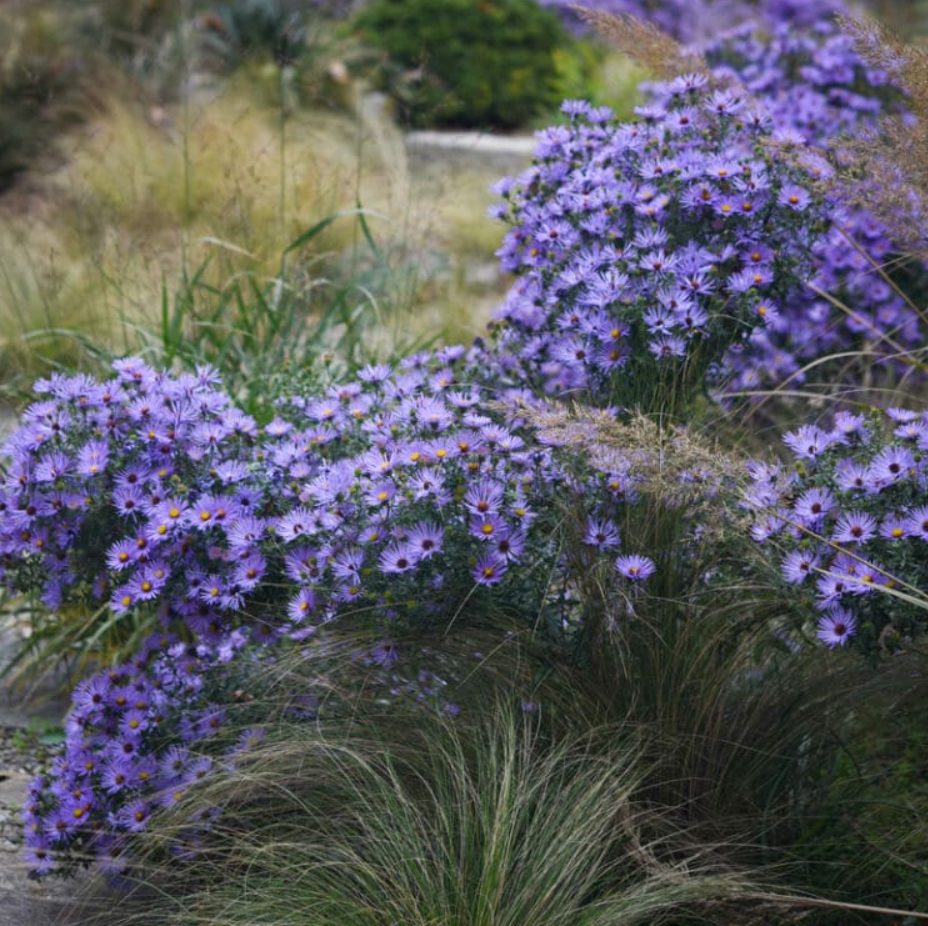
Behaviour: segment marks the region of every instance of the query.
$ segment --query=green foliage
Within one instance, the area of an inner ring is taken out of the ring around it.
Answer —
[[[591,63],[575,41],[571,40],[553,12],[538,7],[534,0],[374,0],[362,12],[355,23],[364,42],[384,50],[389,59],[384,78],[406,118],[414,125],[498,126],[508,128],[521,126],[556,106],[569,88],[576,88],[591,69]]]
[[[792,855],[801,861],[807,885],[848,901],[866,897],[869,903],[922,911],[928,909],[928,834],[922,822],[928,817],[928,705],[924,654],[907,654],[869,674],[860,687],[850,684],[846,672],[842,681],[842,698],[854,713],[853,723],[844,730],[840,749],[835,752],[831,762],[818,769],[816,801],[792,847]]]
[[[279,66],[291,65],[296,62],[305,51],[308,35],[307,23],[304,15],[308,4],[291,0],[238,0],[238,2],[224,4],[209,11],[201,20],[206,48],[229,66],[250,55],[272,58]]]
[[[610,747],[592,755],[583,735],[549,743],[534,719],[506,709],[489,710],[473,724],[449,723],[421,712],[381,716],[373,729],[360,717],[351,728],[323,731],[309,724],[284,724],[235,769],[165,818],[146,839],[152,852],[168,848],[194,813],[211,805],[223,811],[214,831],[194,857],[198,864],[165,862],[153,879],[158,894],[153,903],[108,922],[183,923],[196,926],[221,922],[227,926],[293,922],[293,910],[314,926],[622,926],[680,922],[680,915],[747,892],[743,879],[714,870],[705,859],[662,860],[663,847],[650,843],[641,828],[660,829],[660,822],[632,800],[642,772],[634,748],[617,736]]]

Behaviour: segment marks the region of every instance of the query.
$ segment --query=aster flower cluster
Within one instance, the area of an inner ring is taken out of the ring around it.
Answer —
[[[244,635],[232,636],[220,652],[204,646],[194,647],[166,634],[151,638],[132,662],[95,675],[80,683],[72,695],[72,707],[66,722],[66,743],[45,772],[31,783],[23,811],[29,864],[41,875],[79,859],[95,858],[101,869],[112,877],[121,874],[127,863],[128,844],[133,834],[143,831],[157,808],[178,805],[195,785],[209,776],[217,760],[227,763],[262,739],[261,729],[251,730],[210,757],[209,750],[226,725],[226,709],[210,701],[205,683],[206,673],[217,665],[227,664],[244,643]],[[182,836],[185,841],[195,840],[211,822],[212,812],[199,813]]]
[[[830,430],[810,424],[786,435],[783,440],[793,455],[793,465],[754,463],[751,469],[753,482],[746,501],[756,518],[752,531],[754,539],[775,549],[784,582],[799,589],[818,609],[818,636],[830,645],[842,645],[852,638],[864,651],[872,653],[926,630],[928,615],[922,590],[928,587],[928,507],[925,503],[928,483],[928,413],[891,409],[868,416],[839,411]]]
[[[807,27],[831,18],[837,12],[845,12],[843,0],[589,0],[579,5],[570,0],[539,0],[539,4],[555,8],[572,28],[580,32],[584,24],[573,8],[577,6],[613,15],[629,15],[656,26],[665,33],[684,43],[699,43],[710,41],[738,24],[750,21],[765,24],[791,23],[796,26]]]
[[[105,602],[116,616],[132,611],[158,615],[165,626],[183,624],[203,642],[218,643],[229,625],[229,618],[258,585],[268,567],[253,526],[273,487],[249,466],[258,431],[253,419],[233,407],[210,368],[173,378],[133,358],[114,363],[115,377],[101,384],[86,376],[54,376],[35,385],[42,399],[25,410],[20,427],[8,438],[3,451],[8,460],[0,490],[0,579],[13,588],[40,592],[42,603],[52,611],[72,603],[95,606]]]
[[[891,354],[917,345],[920,335],[917,315],[893,287],[873,268],[885,264],[896,250],[889,230],[871,212],[847,201],[846,190],[838,183],[828,193],[829,230],[815,249],[815,272],[808,280],[819,290],[835,295],[852,310],[846,313],[806,289],[780,305],[778,319],[753,334],[749,350],[729,360],[738,373],[737,386],[746,389],[791,378],[803,382],[802,364],[828,354],[857,349],[866,341]],[[833,18],[821,18],[810,28],[798,28],[794,18],[774,19],[762,29],[751,23],[709,44],[703,51],[716,77],[723,81],[736,80],[767,107],[777,128],[823,150],[833,150],[840,138],[875,129],[883,117],[906,114],[904,93],[889,73],[866,62],[856,50],[852,38],[840,31]],[[878,184],[880,177],[860,178],[857,184]],[[913,270],[925,278],[923,266]]]
[[[688,75],[656,87],[652,104],[639,109],[635,124],[616,123],[610,111],[571,101],[564,104],[570,123],[541,132],[534,165],[518,178],[496,186],[507,202],[494,210],[513,225],[499,253],[504,269],[520,274],[497,315],[499,348],[521,359],[520,377],[549,393],[584,389],[593,402],[654,410],[649,395],[656,386],[662,408],[673,380],[682,383],[682,392],[698,392],[732,345],[744,345],[754,329],[771,325],[810,272],[811,249],[826,226],[815,181],[831,171],[824,159],[783,137],[781,146],[763,143],[773,128],[769,115],[736,89],[712,89],[704,75]]]
[[[42,399],[29,407],[4,449],[8,459],[0,491],[0,566],[4,583],[20,591],[38,592],[47,608],[104,602],[112,614],[145,613],[182,642],[87,682],[75,692],[66,746],[47,777],[36,784],[27,819],[33,862],[43,870],[89,847],[103,856],[121,848],[125,834],[140,829],[162,794],[184,789],[157,770],[171,729],[183,727],[185,749],[207,732],[195,722],[201,671],[235,662],[241,654],[283,638],[303,641],[335,617],[378,622],[387,635],[384,645],[365,656],[384,668],[393,658],[389,635],[402,619],[424,619],[473,595],[503,589],[506,606],[536,615],[553,611],[552,624],[567,633],[580,618],[564,578],[571,561],[563,546],[564,505],[571,499],[590,518],[584,562],[604,561],[617,588],[638,587],[654,569],[649,559],[624,547],[614,524],[619,508],[634,499],[633,481],[625,472],[563,467],[557,446],[536,438],[518,410],[534,398],[499,409],[473,372],[484,354],[450,348],[409,358],[399,369],[367,367],[352,381],[313,396],[295,395],[281,402],[275,419],[262,429],[232,406],[209,369],[172,378],[134,358],[116,362],[111,380],[55,376],[36,385]],[[439,698],[440,687],[421,679],[393,684],[410,695]],[[143,786],[134,778],[136,765],[146,773]]]

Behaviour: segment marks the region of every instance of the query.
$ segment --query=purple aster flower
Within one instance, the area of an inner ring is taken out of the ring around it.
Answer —
[[[114,756],[103,768],[101,778],[102,786],[106,793],[112,795],[117,794],[129,787],[132,774],[132,765],[131,761]]]
[[[57,862],[47,839],[41,838],[32,840],[26,850],[24,857],[31,870],[40,875],[54,871],[57,866]]]
[[[895,541],[900,540],[908,536],[910,532],[909,522],[910,514],[906,513],[895,512],[885,516],[880,526],[880,536],[884,539]]]
[[[833,607],[818,621],[817,637],[830,647],[843,646],[856,631],[857,621],[850,611],[837,607]]]
[[[817,554],[798,550],[790,553],[785,557],[781,567],[782,574],[788,583],[795,584],[801,584],[818,567],[819,559]]]
[[[915,422],[919,417],[918,413],[910,409],[896,408],[890,408],[886,410],[887,416],[896,423],[908,423]]]
[[[469,528],[470,535],[484,541],[494,540],[507,532],[506,523],[498,516],[494,515],[485,517],[471,517]]]
[[[828,489],[812,488],[803,493],[797,500],[793,510],[797,520],[804,526],[811,527],[821,521],[832,509],[835,505],[835,498]]]
[[[408,542],[409,546],[418,551],[419,559],[426,559],[442,551],[443,529],[432,522],[420,522],[409,531]]]
[[[620,539],[619,531],[613,523],[599,518],[589,517],[583,542],[599,549],[608,549],[619,545]]]
[[[682,339],[674,335],[663,335],[658,338],[649,342],[649,349],[653,355],[659,359],[678,358],[685,356],[686,352],[686,342]]]
[[[830,572],[818,578],[817,585],[818,593],[822,604],[826,606],[839,600],[844,595],[850,592],[853,581],[844,575]],[[835,569],[834,565],[829,569]]]
[[[625,578],[635,581],[641,581],[646,579],[654,573],[656,568],[652,560],[647,557],[639,555],[628,555],[618,557],[615,562],[615,570]]]
[[[106,704],[109,696],[111,683],[105,674],[99,674],[79,684],[72,695],[72,705],[79,711],[86,711],[91,712],[101,710]]]
[[[868,470],[866,466],[847,460],[840,460],[836,466],[836,474],[839,488],[843,491],[864,490],[867,486]]]
[[[150,806],[145,800],[137,799],[124,806],[116,815],[116,820],[119,826],[131,832],[141,832],[147,827],[151,812]]]
[[[382,571],[387,574],[401,574],[414,568],[420,557],[419,551],[407,543],[396,542],[389,545],[381,554],[379,560],[379,565]]]
[[[497,584],[504,576],[507,570],[507,563],[497,552],[493,551],[479,558],[471,573],[477,584],[488,586]]]
[[[864,543],[876,535],[877,527],[877,522],[871,515],[861,512],[850,512],[841,515],[835,527],[832,538],[836,543]]]
[[[517,562],[522,558],[527,544],[527,536],[524,530],[511,531],[507,529],[492,539],[492,546],[506,562]]]
[[[275,528],[278,536],[285,542],[291,542],[301,537],[310,536],[317,531],[316,515],[306,507],[298,507],[277,521]]]
[[[803,459],[815,460],[819,455],[831,445],[832,439],[830,435],[815,426],[806,425],[793,432],[789,432],[783,437],[783,441],[793,452],[798,458]]]
[[[907,447],[886,447],[878,453],[871,462],[868,472],[868,486],[878,491],[886,486],[897,482],[908,477],[916,471],[916,465],[914,455]]]
[[[783,187],[778,195],[777,200],[780,205],[796,211],[804,211],[809,205],[811,197],[807,190],[801,187],[792,184],[788,184]]]
[[[912,510],[904,522],[906,535],[909,536],[917,537],[923,540],[928,540],[928,506],[922,506]]]

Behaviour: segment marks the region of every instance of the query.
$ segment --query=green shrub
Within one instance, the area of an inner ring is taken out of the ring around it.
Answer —
[[[357,28],[364,41],[386,52],[389,60],[382,77],[407,118],[413,125],[497,126],[510,128],[524,125],[553,107],[564,97],[567,86],[576,87],[578,70],[585,74],[591,63],[579,52],[577,43],[568,36],[556,16],[530,0],[374,0],[357,19]]]

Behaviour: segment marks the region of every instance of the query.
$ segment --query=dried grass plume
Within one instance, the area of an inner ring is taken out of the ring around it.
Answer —
[[[576,5],[571,8],[588,24],[594,28],[608,41],[629,57],[661,78],[666,79],[689,73],[700,73],[711,77],[710,69],[702,56],[689,50],[653,25],[642,21],[629,14],[613,14]]]
[[[897,115],[885,117],[877,128],[842,142],[849,164],[846,170],[849,181],[847,194],[850,201],[872,211],[888,228],[898,245],[922,260],[928,260],[928,241],[924,218],[928,213],[928,50],[906,44],[899,36],[882,24],[870,19],[859,20],[841,15],[838,20],[842,30],[854,40],[856,51],[871,65],[884,70],[907,91],[906,109],[916,118],[912,119]]]

